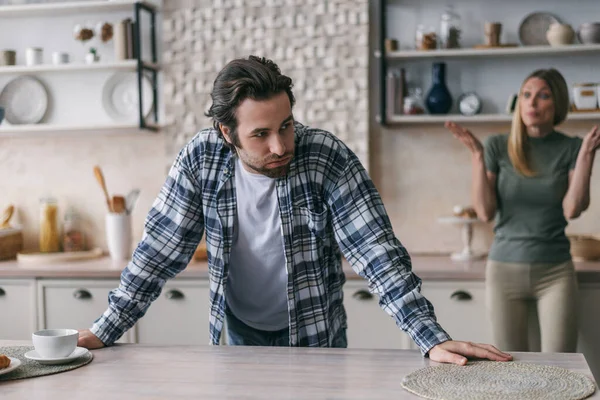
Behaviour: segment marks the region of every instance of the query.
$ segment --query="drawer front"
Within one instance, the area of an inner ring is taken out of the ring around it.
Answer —
[[[87,329],[92,326],[93,322],[105,312],[108,306],[108,293],[119,285],[119,281],[98,281],[75,280],[71,281],[39,281],[39,290],[40,304],[43,311],[40,320],[41,328],[48,329],[60,328]],[[126,333],[118,342],[131,342],[131,333]]]
[[[137,322],[137,343],[164,345],[204,345],[209,343],[209,286],[207,281],[187,281],[173,281],[166,284],[160,296],[152,303],[144,317]]]
[[[344,304],[348,319],[348,328],[347,332],[349,348],[370,348],[405,349],[410,347],[410,337],[405,333],[395,324],[395,320],[382,310],[378,302],[378,297],[369,293],[366,282],[360,281],[348,281],[344,287]]]
[[[422,293],[433,305],[439,323],[450,335],[454,340],[470,341],[480,343],[492,343],[492,335],[485,304],[485,286],[483,282],[430,282],[424,281],[422,288]]]
[[[31,340],[31,335],[36,329],[36,314],[35,291],[35,284],[33,280],[16,280],[7,279],[5,280],[0,280],[0,339],[5,340]]]

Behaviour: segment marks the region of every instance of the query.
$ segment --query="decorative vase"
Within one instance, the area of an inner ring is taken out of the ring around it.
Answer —
[[[559,46],[572,44],[575,36],[575,33],[570,25],[566,24],[556,23],[552,23],[546,33],[547,40],[551,46]]]
[[[446,63],[433,63],[432,86],[429,91],[426,98],[426,106],[430,114],[446,114],[449,112],[452,105],[452,97],[446,85]]]

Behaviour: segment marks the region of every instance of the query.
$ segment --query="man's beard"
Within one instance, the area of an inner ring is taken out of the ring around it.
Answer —
[[[255,167],[257,166],[247,164],[252,170],[270,178],[279,178],[285,176],[289,171],[289,167],[291,163],[291,159],[286,165],[280,166],[272,168],[268,168],[264,166],[262,167]]]

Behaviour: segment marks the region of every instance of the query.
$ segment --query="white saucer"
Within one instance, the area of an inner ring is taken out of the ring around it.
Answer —
[[[5,374],[14,370],[20,366],[21,365],[21,361],[19,359],[11,357],[7,357],[11,360],[9,367],[2,369],[0,369],[0,375]]]
[[[77,347],[70,355],[66,357],[56,358],[42,358],[35,350],[31,350],[23,355],[28,359],[33,360],[41,364],[46,365],[57,365],[69,363],[78,358],[85,355],[89,352],[88,349],[81,347]]]

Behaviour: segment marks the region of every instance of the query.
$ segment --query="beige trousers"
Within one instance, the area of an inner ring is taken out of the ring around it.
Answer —
[[[486,268],[486,303],[491,323],[495,346],[504,351],[529,351],[529,312],[531,305],[536,306],[539,320],[541,352],[575,352],[577,344],[577,290],[577,280],[572,261],[556,264],[532,263],[507,263],[488,260]]]

